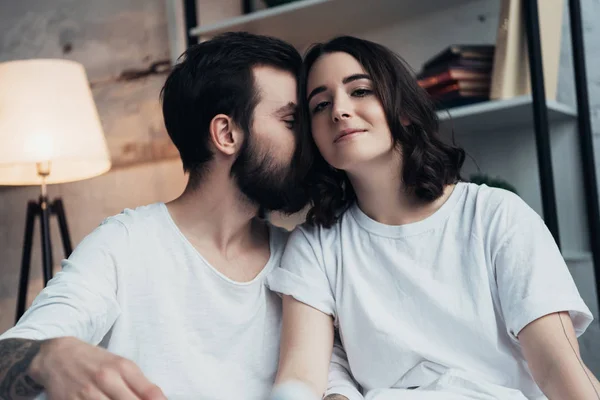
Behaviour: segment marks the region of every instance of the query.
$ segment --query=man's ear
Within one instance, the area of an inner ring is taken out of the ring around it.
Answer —
[[[226,155],[233,155],[242,147],[243,137],[240,130],[229,116],[222,114],[218,114],[210,121],[209,130],[211,140],[216,149]]]

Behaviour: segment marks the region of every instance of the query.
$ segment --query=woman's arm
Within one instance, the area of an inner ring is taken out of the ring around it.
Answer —
[[[334,330],[332,317],[318,310],[296,300],[290,296],[284,295],[283,300],[283,322],[278,373],[275,384],[279,385],[291,381],[298,381],[307,385],[320,399],[327,388],[329,368],[333,348]]]
[[[598,382],[585,366],[580,357],[576,333],[583,333],[593,320],[593,315],[583,300],[558,245],[541,217],[518,196],[507,192],[503,194],[493,217],[497,226],[488,232],[488,237],[503,318],[506,324],[506,333],[518,339],[522,346],[522,351],[537,384],[549,399],[593,399],[600,400]],[[495,192],[499,195],[504,192]]]
[[[569,314],[565,312],[549,314],[530,323],[519,333],[518,338],[522,346],[523,352],[537,384],[550,400],[565,399],[573,400],[582,399],[588,400],[595,399],[600,400],[600,384],[581,359],[579,348],[574,328]]]

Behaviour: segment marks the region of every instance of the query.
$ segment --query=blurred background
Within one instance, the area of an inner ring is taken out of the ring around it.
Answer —
[[[232,0],[0,0],[0,87],[3,62],[50,58],[76,61],[84,67],[110,159],[110,169],[90,178],[48,186],[48,198],[62,197],[73,248],[105,218],[125,209],[159,201],[169,201],[180,194],[186,183],[177,154],[164,129],[158,94],[172,63],[187,45],[225,30],[243,30],[280,36],[304,51],[310,43],[346,33],[385,44],[403,57],[438,104],[443,134],[464,146],[470,156],[465,165],[465,177],[514,191],[543,216],[549,179],[553,182],[556,224],[564,257],[584,299],[597,319],[581,339],[582,357],[595,374],[600,377],[600,334],[594,252],[600,244],[591,245],[591,218],[588,213],[585,172],[580,143],[568,1],[538,0],[543,75],[548,111],[548,134],[536,136],[525,31],[529,28],[519,13],[521,0],[298,0],[294,1]],[[40,186],[0,183],[0,242],[0,333],[14,325],[28,201],[38,199]],[[592,138],[590,154],[600,158],[600,68],[600,0],[581,0],[581,16]],[[41,238],[36,224],[33,235],[28,305],[43,286]],[[64,255],[59,224],[52,218],[49,229],[54,257],[52,266],[56,272]],[[274,223],[290,229],[303,220],[303,213],[291,217],[271,216]],[[540,165],[538,148],[540,136],[549,139],[550,158]],[[552,174],[540,170],[540,166],[550,165]],[[590,167],[597,173],[598,161]]]

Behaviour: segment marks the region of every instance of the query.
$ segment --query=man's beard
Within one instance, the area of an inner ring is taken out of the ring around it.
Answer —
[[[263,211],[277,211],[287,214],[292,214],[303,209],[308,200],[303,186],[295,176],[293,163],[280,165],[271,154],[258,148],[256,141],[251,139],[253,135],[247,135],[247,141],[238,158],[233,164],[231,172],[235,178],[241,191],[252,203],[258,205]]]

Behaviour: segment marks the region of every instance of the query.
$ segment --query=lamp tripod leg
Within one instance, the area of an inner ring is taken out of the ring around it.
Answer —
[[[44,286],[46,286],[53,275],[52,266],[53,262],[52,255],[52,250],[50,236],[50,205],[46,196],[41,196],[40,199],[41,231],[41,239],[43,263]]]
[[[22,257],[17,305],[15,323],[19,320],[25,311],[29,279],[33,235],[35,218],[39,213],[39,204],[33,201],[28,202],[24,237],[24,241]]]
[[[72,251],[72,244],[69,232],[68,227],[66,216],[64,209],[63,203],[61,199],[55,199],[52,206],[52,211],[57,217],[63,246],[65,258],[67,258],[71,255]]]

